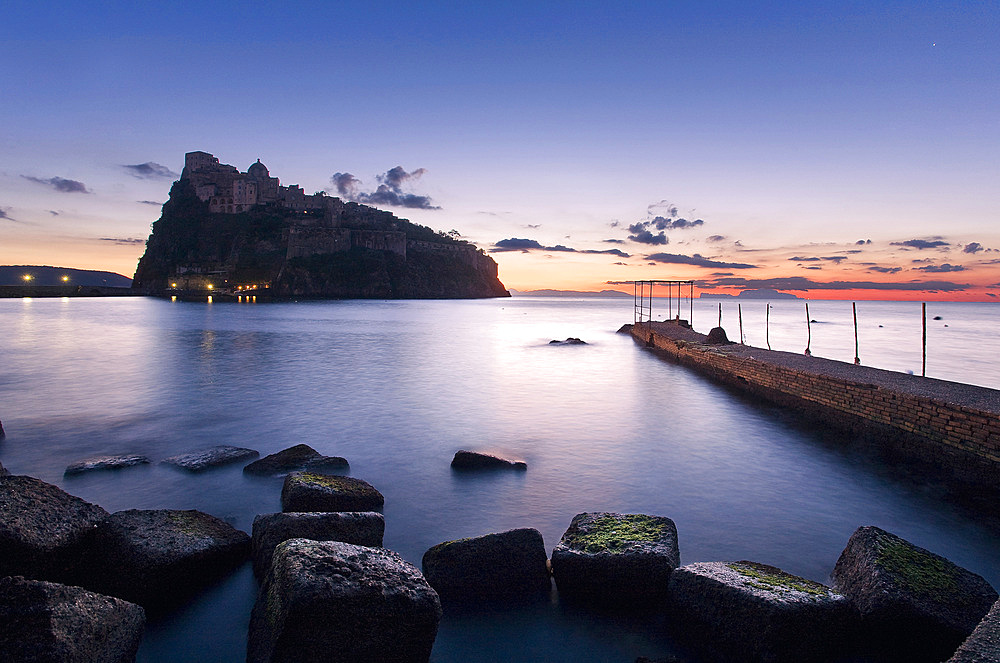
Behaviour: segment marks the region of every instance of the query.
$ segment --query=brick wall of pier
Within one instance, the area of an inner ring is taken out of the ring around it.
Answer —
[[[679,334],[668,328],[650,329],[634,326],[631,333],[637,340],[664,352],[683,365],[689,366],[716,380],[776,403],[797,408],[836,427],[874,435],[879,438],[897,443],[909,454],[933,461],[945,460],[962,474],[972,473],[995,482],[1000,465],[1000,416],[994,411],[928,395],[912,393],[879,383],[878,374],[891,372],[868,368],[858,371],[873,379],[852,380],[786,366],[767,358],[779,353],[757,349],[749,356],[747,347],[707,345],[691,338],[704,336],[687,330]],[[961,385],[963,392],[995,394],[995,390]],[[892,374],[893,380],[927,380],[916,376]]]

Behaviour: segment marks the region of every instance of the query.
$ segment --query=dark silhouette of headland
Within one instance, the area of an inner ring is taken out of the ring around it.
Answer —
[[[205,152],[189,152],[180,180],[176,181],[149,238],[135,274],[133,288],[141,293],[159,295],[231,297],[396,298],[478,298],[510,296],[498,278],[497,263],[480,249],[450,233],[436,231],[381,210],[319,192],[308,196],[298,185],[283,186],[258,159],[245,173]]]

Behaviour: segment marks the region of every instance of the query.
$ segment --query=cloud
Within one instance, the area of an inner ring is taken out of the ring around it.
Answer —
[[[979,242],[973,242],[966,245],[963,249],[963,253],[974,254],[985,249]]]
[[[645,256],[647,259],[658,263],[683,264],[705,267],[736,269],[747,269],[756,268],[756,265],[740,263],[733,263],[717,261],[703,257],[699,254],[688,256],[679,254],[659,253]]]
[[[172,179],[180,176],[163,165],[153,162],[147,162],[142,164],[126,165],[121,166],[130,174],[139,179]]]
[[[619,239],[607,239],[602,241],[605,243],[622,244],[626,243],[624,242],[626,241]]]
[[[522,238],[511,238],[497,241],[489,251],[491,253],[518,251],[525,253],[532,251],[559,252],[564,252],[586,254],[600,254],[613,255],[624,258],[630,258],[631,255],[618,249],[596,250],[579,250],[562,245],[548,246],[541,245],[537,240]]]
[[[914,268],[914,270],[932,273],[941,273],[967,271],[965,267],[960,265],[952,265],[948,263],[944,263],[940,265],[928,265],[921,267]]]
[[[653,214],[656,210],[661,210],[666,213],[668,217],[676,217],[678,214],[678,210],[677,206],[667,200],[662,200],[657,203],[654,203],[647,206],[647,214]]]
[[[669,243],[669,239],[666,237],[665,232],[661,231],[655,235],[649,231],[642,228],[642,224],[634,224],[629,226],[630,234],[627,239],[635,242],[652,245],[665,245]]]
[[[803,277],[783,277],[764,279],[748,279],[736,277],[706,281],[704,285],[708,287],[728,286],[757,289],[762,288],[803,291],[816,290],[851,290],[856,289],[898,291],[942,291],[947,292],[968,290],[973,285],[941,281],[880,282],[862,281],[841,281],[819,282]]]
[[[622,262],[618,261],[620,262],[616,262],[612,264],[614,265],[623,266],[628,266],[628,263]]]
[[[806,257],[797,256],[787,259],[790,261],[800,262],[813,261],[819,261],[822,259],[818,257]]]
[[[128,245],[143,244],[146,240],[142,239],[132,238],[116,238],[100,237],[99,241],[111,242],[117,245]]]
[[[421,167],[409,173],[399,165],[376,177],[380,183],[374,192],[364,192],[360,190],[361,181],[351,174],[338,172],[331,177],[331,181],[340,196],[347,200],[366,204],[408,208],[435,210],[441,208],[433,205],[430,197],[403,192],[403,185],[420,178],[427,170]]]
[[[919,250],[945,247],[949,246],[949,243],[938,238],[930,240],[915,239],[899,242],[890,242],[890,245],[895,246],[901,246],[915,248]]]
[[[53,216],[59,216],[61,212],[53,210],[49,210],[49,213]]]
[[[0,220],[8,220],[13,222],[17,222],[17,220],[10,216],[8,212],[9,208],[0,207]]]
[[[893,267],[887,267],[874,265],[867,268],[867,270],[879,273],[894,274],[902,271],[902,267],[895,266]]]
[[[84,183],[78,181],[57,177],[53,177],[48,179],[38,178],[30,176],[22,175],[23,178],[41,184],[49,186],[60,192],[69,193],[92,193],[86,187]]]
[[[161,203],[156,201],[146,200],[139,200],[141,201],[136,201],[137,203],[149,205],[154,206],[160,206],[163,204]]]
[[[857,245],[869,245],[873,242],[869,239],[860,239],[862,240],[858,240],[854,243]]]
[[[526,224],[524,227],[528,229],[537,229],[541,227],[541,224]]]
[[[708,243],[709,242],[718,242],[722,241],[726,239],[726,237],[721,235],[712,235],[707,238]]]

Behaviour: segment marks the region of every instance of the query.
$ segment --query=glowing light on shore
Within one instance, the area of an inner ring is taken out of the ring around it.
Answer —
[[[61,280],[64,282],[68,282],[69,280],[69,276],[67,275],[65,275],[61,277]]]
[[[30,274],[26,274],[22,277],[26,282],[30,282],[33,278],[34,277]]]

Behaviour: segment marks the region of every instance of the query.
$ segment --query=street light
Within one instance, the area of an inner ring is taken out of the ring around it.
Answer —
[[[23,278],[26,282],[30,282],[32,280],[33,276],[29,274],[25,274],[24,276],[23,274]]]

